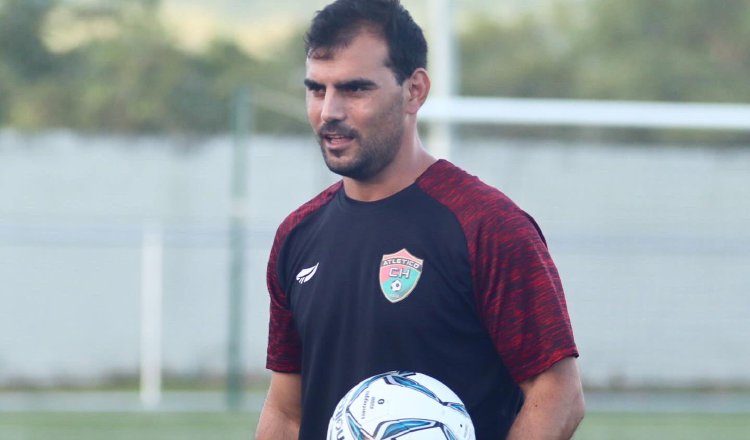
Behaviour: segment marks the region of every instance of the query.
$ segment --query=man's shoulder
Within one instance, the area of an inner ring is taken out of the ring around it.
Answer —
[[[281,223],[278,228],[277,234],[277,238],[287,235],[304,220],[330,202],[342,186],[342,181],[338,181],[327,188],[314,197],[303,204],[289,214]]]
[[[421,176],[418,183],[422,190],[452,211],[462,222],[470,220],[479,221],[501,221],[506,218],[526,215],[517,204],[499,189],[487,184],[480,179],[447,161],[439,160]]]

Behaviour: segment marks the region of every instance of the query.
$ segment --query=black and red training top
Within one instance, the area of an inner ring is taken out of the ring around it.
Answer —
[[[302,373],[302,411],[301,440],[324,440],[327,425],[337,403],[352,386],[371,375],[393,370],[410,370],[433,376],[449,386],[464,402],[475,426],[477,440],[504,439],[523,401],[518,384],[540,373],[565,357],[578,356],[560,280],[542,235],[534,220],[502,193],[442,159],[431,166],[412,185],[390,197],[374,202],[359,202],[347,197],[339,181],[292,213],[280,225],[273,244],[267,273],[271,302],[267,368],[279,372]]]

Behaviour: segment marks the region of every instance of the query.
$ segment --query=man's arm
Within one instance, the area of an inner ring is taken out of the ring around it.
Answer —
[[[301,380],[299,374],[293,374],[273,372],[267,397],[261,413],[256,433],[256,440],[297,440],[299,435],[299,429],[301,417]]]
[[[571,438],[584,415],[585,407],[578,367],[574,358],[570,357],[558,362],[548,369],[540,374],[519,384],[524,394],[525,401],[508,435],[507,440],[566,440]]]

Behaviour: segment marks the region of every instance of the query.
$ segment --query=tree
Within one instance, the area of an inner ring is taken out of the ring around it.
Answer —
[[[0,87],[0,103],[9,102],[5,121],[19,128],[66,127],[82,131],[157,133],[213,133],[228,130],[230,123],[230,104],[233,91],[252,78],[254,61],[230,41],[217,41],[203,54],[188,53],[178,48],[155,14],[156,1],[148,0],[133,2],[122,0],[104,5],[85,6],[57,5],[74,17],[66,26],[84,25],[91,21],[105,22],[116,31],[111,37],[94,38],[65,53],[53,53],[48,50],[41,35],[46,17],[54,8],[35,9],[34,20],[16,21],[21,7],[12,10],[4,9],[6,20],[25,26],[20,34],[37,36],[31,39],[37,52],[44,54],[55,69],[48,75],[23,76],[28,80],[21,84],[16,81],[7,93],[4,87]],[[8,57],[6,52],[0,54],[0,76],[4,63],[18,58],[25,62],[24,51],[15,42],[5,45],[15,51]],[[29,62],[20,65],[29,70]]]
[[[494,96],[564,98],[574,97],[574,89],[576,68],[574,60],[570,57],[572,33],[564,13],[554,16],[554,20],[544,20],[528,13],[511,22],[502,23],[482,17],[475,17],[470,28],[463,32],[460,39],[461,83],[461,94],[477,96]]]
[[[3,126],[8,118],[8,114],[12,104],[11,103],[12,91],[14,87],[13,83],[14,79],[10,73],[8,67],[0,57],[0,127]]]
[[[745,0],[723,0],[719,2],[707,0],[661,0],[656,2],[648,0],[591,0],[590,24],[578,35],[575,43],[577,61],[579,65],[577,95],[585,98],[681,101],[750,101],[750,20],[750,3]]]
[[[301,29],[273,52],[273,58],[262,60],[250,56],[229,38],[214,41],[200,53],[183,51],[158,17],[159,0],[115,0],[92,3],[61,2],[54,0],[0,0],[0,124],[26,129],[65,127],[82,131],[145,133],[216,133],[230,130],[232,100],[240,88],[250,85],[262,105],[255,108],[259,131],[305,133],[310,129],[287,109],[302,109],[304,62]],[[668,101],[750,102],[750,3],[746,0],[548,0],[542,12],[532,8],[503,22],[477,16],[460,35],[461,76],[460,93],[467,95]],[[50,14],[62,11],[70,18],[64,26],[96,28],[103,24],[113,32],[91,38],[64,52],[50,50],[44,42],[51,25]],[[640,139],[664,137],[653,133]]]
[[[16,75],[25,80],[33,80],[41,76],[52,73],[54,65],[54,57],[47,48],[43,40],[43,31],[44,19],[56,3],[51,0],[0,0],[0,57],[8,68]]]

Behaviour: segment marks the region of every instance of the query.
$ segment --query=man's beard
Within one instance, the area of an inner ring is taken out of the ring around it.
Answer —
[[[378,174],[392,162],[400,150],[405,130],[403,116],[403,102],[397,97],[375,117],[370,120],[368,127],[372,134],[365,138],[356,130],[338,120],[330,121],[324,124],[318,132],[317,137],[326,164],[331,171],[339,175],[360,181],[368,181]],[[325,134],[336,134],[352,138],[354,144],[349,147],[354,149],[354,156],[347,162],[339,163],[335,154],[326,149],[324,139]]]
[[[367,181],[379,173],[392,162],[399,151],[404,132],[404,128],[400,121],[393,121],[392,124],[384,124],[392,130],[376,133],[364,140],[357,131],[341,127],[336,123],[327,123],[320,132],[339,132],[351,136],[356,145],[356,154],[347,163],[339,163],[325,147],[324,138],[319,133],[318,140],[325,163],[331,171],[339,175],[360,181]]]

